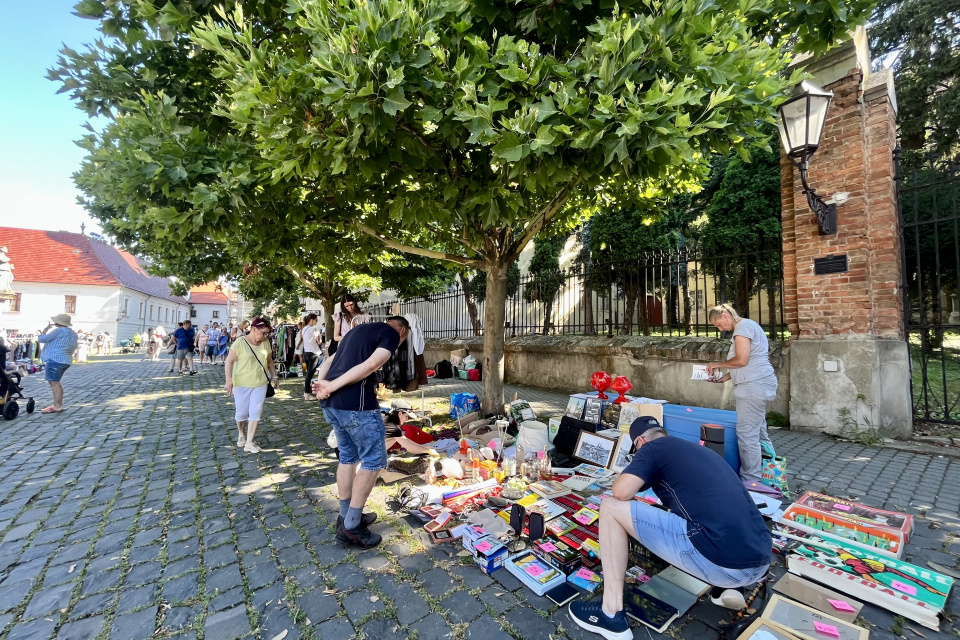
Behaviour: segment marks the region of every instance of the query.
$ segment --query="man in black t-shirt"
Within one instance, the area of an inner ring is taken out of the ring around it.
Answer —
[[[605,498],[600,505],[599,536],[605,582],[602,602],[571,602],[570,615],[577,624],[610,640],[627,640],[633,637],[623,611],[623,589],[628,553],[628,535],[635,538],[652,553],[680,569],[715,587],[711,597],[715,604],[735,609],[745,608],[745,601],[739,588],[757,582],[767,574],[771,558],[772,543],[770,534],[756,505],[739,478],[720,455],[698,444],[671,437],[653,418],[640,418],[631,425],[630,433],[637,451],[634,458],[613,484],[611,497]],[[646,487],[651,488],[666,510],[635,500],[636,493]]]
[[[340,461],[337,478],[340,506],[336,536],[341,542],[367,549],[378,545],[383,538],[367,528],[377,519],[375,514],[363,514],[362,510],[381,470],[386,467],[385,428],[376,396],[377,372],[389,359],[410,332],[409,323],[402,316],[392,316],[384,323],[369,323],[357,325],[343,337],[335,354],[325,360],[318,372],[318,380],[312,389],[321,402],[326,419],[332,426],[337,437]]]

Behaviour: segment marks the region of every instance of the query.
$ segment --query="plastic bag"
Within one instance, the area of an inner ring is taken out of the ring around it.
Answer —
[[[775,456],[770,458],[764,458],[762,463],[761,478],[762,483],[772,488],[779,490],[783,497],[789,499],[789,491],[788,482],[786,474],[787,468],[787,459],[783,456]]]
[[[480,404],[479,399],[475,394],[462,392],[451,394],[450,405],[450,409],[449,418],[455,419],[473,412],[479,412]]]

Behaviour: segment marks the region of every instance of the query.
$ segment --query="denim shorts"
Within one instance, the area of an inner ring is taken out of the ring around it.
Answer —
[[[44,371],[45,373],[45,380],[49,382],[60,382],[65,371],[72,365],[50,361],[45,363]]]
[[[631,501],[631,515],[636,536],[639,542],[651,552],[671,564],[713,586],[725,588],[741,587],[756,583],[768,573],[769,565],[745,569],[731,569],[718,566],[706,558],[694,547],[687,534],[687,521],[677,515],[638,501]]]
[[[175,355],[175,359],[178,361],[186,359],[188,357],[192,356],[192,350],[188,349],[180,349],[178,348]]]
[[[360,462],[360,468],[367,471],[378,471],[387,467],[387,456],[385,444],[385,427],[379,409],[371,411],[350,411],[325,407],[323,411],[327,421],[331,424],[336,434],[339,451],[339,462],[347,466]]]

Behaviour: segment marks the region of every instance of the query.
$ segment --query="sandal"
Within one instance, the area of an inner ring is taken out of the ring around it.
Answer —
[[[55,409],[52,405],[42,409],[40,413],[45,414],[61,413],[65,410],[63,409]]]

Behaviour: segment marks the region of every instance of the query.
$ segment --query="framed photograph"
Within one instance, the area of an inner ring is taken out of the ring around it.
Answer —
[[[609,466],[610,470],[620,473],[632,461],[633,455],[630,453],[632,448],[632,441],[629,434],[625,433],[620,435]]]
[[[573,457],[582,461],[602,467],[606,468],[609,464],[618,440],[611,439],[589,432],[581,431],[576,446],[574,450]]]
[[[603,401],[597,398],[587,398],[585,401],[585,405],[583,411],[583,420],[594,424],[600,423]]]
[[[565,411],[565,415],[578,420],[581,419],[583,412],[585,403],[585,399],[571,396]]]

